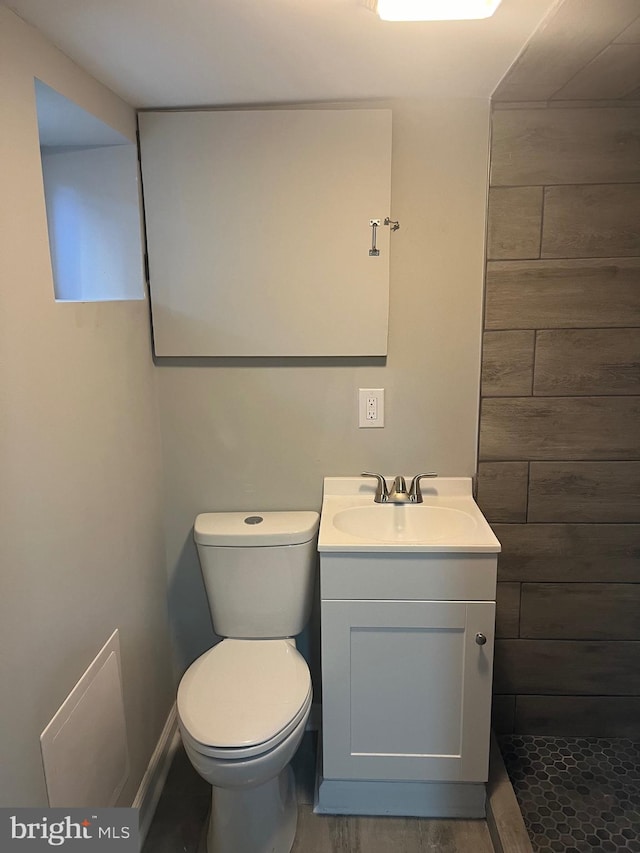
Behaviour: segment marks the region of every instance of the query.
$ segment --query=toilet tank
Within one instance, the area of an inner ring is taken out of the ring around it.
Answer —
[[[204,513],[197,516],[194,526],[194,534],[214,628],[219,636],[237,638],[277,638],[292,637],[300,633],[309,619],[317,564],[317,535],[319,523],[318,512],[303,512],[219,513]]]

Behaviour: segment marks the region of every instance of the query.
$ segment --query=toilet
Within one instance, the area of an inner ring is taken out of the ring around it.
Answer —
[[[314,512],[200,513],[194,523],[194,534],[214,628],[224,639],[197,659],[185,673],[178,688],[177,705],[179,725],[185,750],[196,771],[212,785],[212,809],[207,838],[207,853],[289,853],[296,835],[297,810],[293,772],[289,765],[301,741],[312,704],[312,685],[307,663],[297,649],[294,637],[302,631],[310,616],[316,566],[316,548],[319,514]]]

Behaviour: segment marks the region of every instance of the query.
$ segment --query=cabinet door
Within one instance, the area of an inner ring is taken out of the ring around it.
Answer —
[[[440,781],[479,782],[487,780],[495,607],[494,602],[379,601],[335,601],[322,601],[323,743],[323,776],[332,779]],[[477,632],[488,638],[482,646],[475,641]]]
[[[390,215],[391,111],[385,110],[272,109],[232,111],[142,112],[139,118],[154,339],[157,356],[358,356],[387,354],[389,231],[383,220]],[[373,229],[370,220],[381,221],[375,230],[378,254],[371,255]]]

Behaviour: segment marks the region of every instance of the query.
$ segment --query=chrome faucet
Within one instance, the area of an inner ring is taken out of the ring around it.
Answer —
[[[392,487],[389,491],[385,478],[382,475],[377,473],[363,472],[361,476],[375,477],[378,482],[373,502],[380,503],[402,504],[407,503],[422,503],[423,499],[420,487],[420,483],[421,479],[429,477],[436,477],[437,473],[425,473],[419,474],[413,477],[408,491],[404,476],[395,476]]]
[[[405,478],[402,476],[396,476],[394,479],[393,485],[390,491],[387,499],[389,503],[398,504],[407,503],[411,502],[411,498],[407,490]]]

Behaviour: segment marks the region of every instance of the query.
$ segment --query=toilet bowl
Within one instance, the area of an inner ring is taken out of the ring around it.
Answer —
[[[315,540],[318,524],[317,512],[252,514],[203,514],[196,519],[195,538],[216,629],[223,624],[226,638],[198,658],[185,673],[178,688],[177,705],[179,725],[185,750],[196,771],[212,785],[212,809],[207,839],[207,853],[289,853],[295,837],[297,810],[293,773],[289,765],[301,741],[311,709],[312,689],[309,669],[290,634],[299,632],[308,619],[315,566]]]
[[[293,775],[289,765],[301,741],[311,707],[312,693],[309,668],[291,640],[247,640],[225,639],[194,662],[181,681],[178,692],[178,716],[185,751],[197,772],[212,785],[212,810],[208,838],[208,853],[269,853],[290,850],[295,836],[297,813]]]

